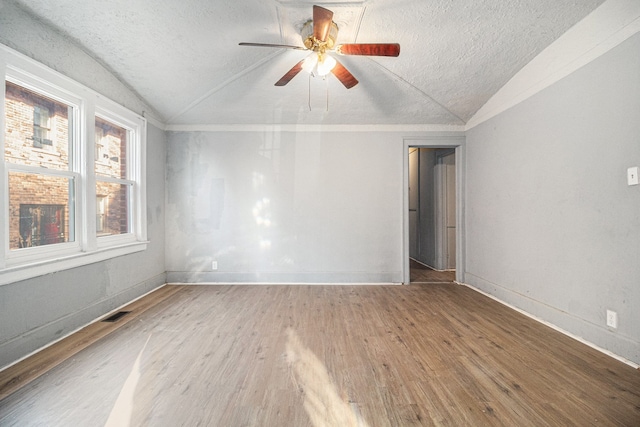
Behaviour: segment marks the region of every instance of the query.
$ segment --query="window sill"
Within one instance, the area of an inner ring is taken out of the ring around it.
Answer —
[[[103,248],[87,253],[76,253],[72,255],[30,262],[10,267],[0,270],[0,286],[64,270],[75,268],[109,259],[142,251],[147,248],[148,241],[136,241],[136,242]]]

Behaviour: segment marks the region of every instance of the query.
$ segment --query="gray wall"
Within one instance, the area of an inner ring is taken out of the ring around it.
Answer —
[[[636,34],[616,48],[524,102],[468,131],[466,171],[466,239],[467,245],[466,282],[574,334],[640,364],[640,186],[626,186],[626,169],[640,164],[640,34]],[[615,330],[606,327],[606,309],[618,312],[619,327]]]
[[[391,132],[180,132],[169,134],[167,172],[168,186],[166,263],[169,282],[227,281],[232,282],[402,282],[402,241],[403,154],[402,135]],[[218,271],[211,271],[211,261],[218,261]]]
[[[163,130],[148,125],[147,158],[147,213],[149,246],[147,250],[135,254],[43,276],[32,279],[0,286],[0,368],[67,334],[115,308],[165,283],[164,252],[164,215],[166,136]],[[10,3],[0,5],[0,41],[21,52],[59,71],[139,113],[143,105],[126,87],[95,61],[63,37],[46,28],[39,22],[33,21]]]

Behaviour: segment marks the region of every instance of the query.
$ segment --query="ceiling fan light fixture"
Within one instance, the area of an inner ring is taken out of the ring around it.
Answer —
[[[316,68],[318,76],[325,76],[330,73],[332,69],[336,66],[337,62],[334,58],[328,55],[324,55],[319,59]]]
[[[281,79],[276,82],[274,86],[286,86],[302,69],[314,76],[326,77],[331,72],[348,90],[358,84],[358,80],[340,63],[334,58],[325,54],[330,51],[340,55],[379,56],[397,57],[400,52],[400,45],[396,43],[351,43],[335,45],[338,33],[338,26],[333,20],[333,12],[318,5],[313,5],[313,18],[305,22],[300,30],[304,47],[280,44],[247,42],[240,42],[241,46],[258,46],[313,51],[311,55],[295,64]]]

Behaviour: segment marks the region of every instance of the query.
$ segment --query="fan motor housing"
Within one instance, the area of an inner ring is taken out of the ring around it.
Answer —
[[[301,36],[304,44],[306,48],[311,50],[316,51],[323,45],[324,49],[331,49],[335,46],[335,42],[337,38],[338,32],[338,27],[336,23],[332,21],[325,41],[323,42],[319,41],[314,38],[313,31],[313,21],[309,19],[303,26],[301,30]]]

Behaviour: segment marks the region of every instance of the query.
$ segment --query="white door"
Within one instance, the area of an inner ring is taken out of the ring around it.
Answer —
[[[445,234],[446,250],[445,254],[446,258],[446,269],[456,269],[456,183],[455,160],[455,153],[451,153],[442,158],[445,169],[445,186],[444,190],[445,196]]]
[[[419,150],[416,148],[410,148],[409,157],[409,239],[409,256],[415,259],[418,255],[418,212],[419,190]]]
[[[437,269],[446,270],[456,269],[456,184],[455,161],[455,152],[451,150],[438,150],[436,165],[436,220],[436,255]]]

